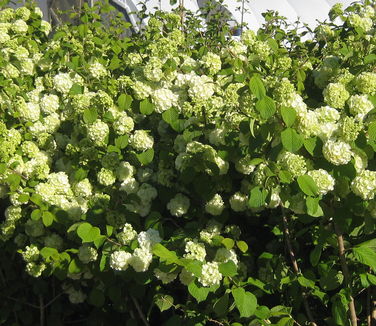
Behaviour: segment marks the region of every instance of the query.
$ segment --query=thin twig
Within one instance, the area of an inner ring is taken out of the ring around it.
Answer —
[[[45,322],[44,323],[45,317],[45,310],[43,297],[40,293],[39,297],[40,315],[40,326],[44,326]]]
[[[372,288],[368,287],[367,292],[367,326],[372,326],[371,306],[371,289]]]
[[[294,271],[297,276],[301,274],[295,255],[294,251],[291,244],[290,235],[288,226],[288,222],[284,211],[282,208],[282,216],[284,228],[285,241],[286,241],[287,248],[289,252],[290,257],[293,268]],[[303,289],[302,294],[302,298],[304,307],[311,326],[317,326],[314,320],[309,304],[308,305],[307,295]]]
[[[62,295],[63,295],[63,292],[59,294],[52,299],[46,304],[45,303],[44,308],[46,308],[52,304],[54,302]]]
[[[341,231],[336,223],[332,223],[334,224],[334,229],[337,236],[339,255],[341,267],[344,277],[345,285],[350,288],[350,275],[346,260],[345,254],[345,250],[343,236]],[[354,300],[352,294],[350,297],[350,301],[348,305],[349,307],[351,323],[352,326],[357,326],[357,319]]]
[[[141,319],[145,326],[149,326],[149,324],[144,315],[140,306],[139,305],[139,304],[135,298],[132,295],[131,298]]]
[[[6,298],[16,302],[22,304],[29,306],[36,309],[40,309],[40,307],[36,305],[26,302],[22,301],[12,297],[8,296],[6,296]]]

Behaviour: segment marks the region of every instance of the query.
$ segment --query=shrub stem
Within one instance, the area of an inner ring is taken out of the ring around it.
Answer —
[[[335,232],[337,236],[339,255],[341,267],[344,277],[345,285],[350,288],[350,275],[348,267],[346,262],[345,251],[344,243],[343,239],[343,235],[341,231],[336,223],[333,223],[334,225]],[[353,296],[351,294],[350,299],[350,301],[348,305],[349,307],[351,323],[352,326],[357,326],[357,319],[354,300]]]

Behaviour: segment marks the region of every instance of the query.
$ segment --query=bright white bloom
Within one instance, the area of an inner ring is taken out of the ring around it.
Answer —
[[[41,276],[42,272],[46,269],[46,265],[44,263],[38,264],[34,262],[28,262],[26,266],[26,272],[30,275],[34,277],[38,277]]]
[[[129,162],[125,161],[121,161],[119,165],[116,172],[117,176],[120,181],[123,181],[128,178],[133,176],[134,175],[136,170],[134,166],[132,166]]]
[[[40,107],[43,113],[49,114],[53,113],[59,109],[59,97],[53,94],[46,94],[48,95],[44,95],[40,101]]]
[[[150,202],[156,198],[158,194],[157,190],[154,187],[147,183],[143,183],[137,192],[138,197],[140,198],[142,202]]]
[[[132,88],[135,94],[136,99],[141,100],[142,100],[148,97],[152,94],[153,90],[150,86],[145,83],[139,81],[135,81],[133,85],[132,84]]]
[[[17,19],[19,20],[14,21],[11,26],[12,31],[16,32],[14,33],[22,34],[27,32],[28,31],[28,27],[27,23],[23,20],[21,19]]]
[[[59,73],[53,77],[53,81],[55,89],[59,92],[65,94],[67,94],[70,90],[73,85],[73,82],[71,78],[68,73]]]
[[[216,216],[221,215],[225,207],[222,198],[219,194],[215,194],[213,198],[205,204],[205,211],[210,214]]]
[[[219,285],[219,284],[222,279],[222,275],[219,271],[218,263],[216,262],[207,262],[209,263],[205,263],[202,267],[202,273],[198,280],[203,286],[208,287],[215,285]]]
[[[324,90],[323,92],[324,100],[328,105],[335,108],[342,109],[350,95],[346,88],[343,84],[337,83],[330,83]]]
[[[335,165],[342,165],[346,164],[351,160],[352,154],[351,147],[349,144],[339,140],[338,141],[334,140],[330,140],[326,141],[323,147],[323,154],[326,159],[330,162]]]
[[[160,243],[162,240],[160,236],[158,231],[154,229],[149,229],[146,231],[141,231],[137,237],[138,242],[141,248],[151,250],[151,249],[156,243]]]
[[[133,268],[136,272],[144,272],[149,268],[150,264],[152,261],[152,254],[149,249],[145,248],[136,248],[134,251],[132,258],[129,261],[129,263]]]
[[[250,156],[248,155],[245,156],[240,159],[235,163],[235,167],[237,171],[243,174],[248,175],[254,171],[255,167],[255,166],[250,164],[251,160]]]
[[[229,250],[225,248],[219,248],[216,253],[214,261],[221,263],[225,263],[231,260],[232,261],[233,261],[236,266],[238,263],[237,255],[236,254],[234,250],[232,249]]]
[[[15,108],[20,115],[20,118],[25,121],[31,121],[33,122],[38,120],[40,116],[40,108],[38,104],[36,103],[31,102],[25,103],[21,102],[19,106],[18,104],[16,108]]]
[[[320,123],[329,122],[336,122],[340,119],[340,115],[339,111],[329,106],[324,106],[319,108],[314,111],[317,115],[317,117]]]
[[[21,254],[25,262],[32,262],[38,260],[40,252],[38,248],[38,247],[33,244],[29,245],[31,246],[26,246],[24,251],[21,251]]]
[[[152,148],[154,144],[154,138],[150,135],[144,130],[136,130],[130,137],[129,142],[132,147],[136,150],[139,151],[145,151]]]
[[[94,123],[88,126],[87,127],[87,132],[88,138],[96,144],[96,145],[101,146],[105,145],[109,133],[109,129],[108,125],[104,122],[98,119],[94,122]]]
[[[139,189],[139,184],[135,178],[133,177],[129,177],[125,179],[124,179],[120,185],[120,186],[119,190],[124,191],[128,194],[136,193]]]
[[[118,251],[113,252],[110,257],[110,267],[115,270],[122,271],[123,271],[127,269],[129,264],[132,257],[132,255],[128,252],[122,250],[118,250]]]
[[[89,180],[90,179],[85,178],[77,183],[74,187],[73,190],[75,195],[77,196],[86,198],[91,196],[92,194],[92,186]]]
[[[230,200],[229,200],[231,208],[236,212],[239,212],[244,211],[247,209],[248,205],[248,196],[245,194],[240,193],[242,192],[237,192],[232,196],[231,196]]]
[[[201,243],[194,241],[188,241],[185,246],[185,250],[186,254],[183,256],[186,258],[201,261],[205,261],[206,253],[205,245],[202,243]]]
[[[362,93],[366,95],[374,95],[376,92],[376,73],[374,72],[363,72],[357,76],[355,80],[356,84],[356,88]]]
[[[348,105],[350,110],[350,113],[356,117],[357,119],[362,120],[366,114],[374,108],[373,104],[372,102],[368,100],[368,96],[366,95],[352,95],[347,102]]]
[[[181,216],[187,213],[190,205],[190,201],[189,198],[184,195],[180,193],[178,193],[175,197],[171,199],[167,205],[167,209],[169,210],[172,215],[180,217]]]
[[[189,83],[190,87],[188,91],[188,93],[192,99],[196,102],[198,102],[206,100],[210,98],[214,93],[214,84],[212,83],[212,79],[207,76],[203,75],[204,76],[195,76],[191,79]]]
[[[376,171],[365,170],[360,173],[360,174],[356,176],[354,180],[352,181],[351,188],[354,194],[361,197],[365,200],[371,200],[374,198],[376,191]]]
[[[326,170],[322,169],[317,169],[319,170],[314,170],[308,171],[308,175],[311,176],[318,188],[319,193],[320,195],[324,195],[328,193],[330,191],[334,190],[335,180]]]
[[[178,99],[178,95],[174,94],[170,89],[165,88],[161,88],[156,90],[151,94],[152,101],[155,105],[155,111],[159,113],[161,113],[169,109],[173,106],[176,106],[177,104]]]
[[[283,168],[290,172],[293,177],[297,177],[305,174],[307,170],[306,163],[306,162],[303,156],[289,152],[286,152],[282,154],[278,160],[282,167]]]

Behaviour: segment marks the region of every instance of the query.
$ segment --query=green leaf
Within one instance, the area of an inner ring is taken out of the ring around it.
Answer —
[[[17,174],[12,174],[7,177],[7,182],[9,186],[11,191],[16,191],[20,184],[21,180],[21,176]]]
[[[136,155],[139,161],[142,165],[146,165],[152,162],[154,157],[154,149],[152,148],[144,152],[137,154]]]
[[[47,211],[43,212],[42,218],[43,224],[47,227],[51,225],[52,225],[52,224],[54,220],[54,216],[51,212]]]
[[[72,274],[77,274],[81,272],[81,263],[78,259],[74,258],[75,259],[72,259],[68,267],[68,272]]]
[[[106,225],[106,232],[107,236],[108,236],[110,237],[113,233],[114,227],[110,225]]]
[[[58,251],[56,250],[58,249],[47,247],[43,247],[40,251],[40,255],[46,260],[48,261],[51,257],[56,260],[59,260],[60,256]]]
[[[370,54],[364,57],[364,63],[366,64],[371,63],[375,61],[376,61],[376,54]]]
[[[42,214],[41,210],[40,209],[36,209],[32,211],[31,215],[31,219],[34,220],[39,220],[41,218]]]
[[[337,288],[342,284],[344,279],[343,274],[334,269],[331,269],[330,271],[321,277],[319,282],[322,289],[326,291],[331,291]]]
[[[157,295],[155,299],[155,304],[157,305],[161,312],[162,312],[171,308],[173,305],[174,300],[172,296],[168,295]]]
[[[217,316],[224,316],[228,313],[229,303],[229,297],[228,293],[225,293],[222,297],[215,301],[214,306],[213,304],[213,309]]]
[[[303,144],[303,140],[302,136],[298,134],[295,130],[291,128],[286,128],[281,134],[281,138],[283,147],[290,152],[295,152],[299,150],[301,148]]]
[[[174,263],[180,265],[184,265],[179,259],[175,251],[171,251],[159,243],[158,243],[154,245],[153,249],[153,253],[160,258],[160,261],[165,262],[168,264],[172,264]]]
[[[78,84],[73,84],[73,85],[70,90],[69,93],[69,95],[72,95],[83,94],[83,90],[84,90],[83,86],[82,86]]]
[[[232,294],[234,298],[235,302],[235,304],[240,314],[240,317],[245,317],[247,318],[253,315],[256,309],[257,305],[257,298],[251,293],[244,290],[243,288],[239,287],[240,288],[236,288],[232,289]]]
[[[313,266],[317,266],[318,262],[319,263],[323,247],[321,246],[323,245],[316,245],[314,249],[310,252],[310,257],[309,257],[311,265]]]
[[[176,108],[170,108],[162,113],[162,117],[164,121],[170,125],[174,124],[178,119],[179,117],[179,113]]]
[[[87,108],[89,109],[85,109],[83,115],[83,119],[85,123],[90,124],[94,123],[97,119],[98,115],[97,110],[94,108]]]
[[[261,99],[266,95],[266,91],[263,83],[261,79],[258,74],[254,74],[251,78],[249,84],[250,89],[254,96],[255,95],[259,100]]]
[[[206,287],[202,287],[198,285],[197,281],[192,281],[188,286],[188,290],[191,295],[195,298],[198,303],[203,301],[206,300],[207,297],[210,291],[210,289]]]
[[[347,304],[346,299],[343,295],[339,294],[337,294],[333,299],[332,309],[332,313],[334,320],[336,323],[336,325],[348,325],[347,314]]]
[[[229,262],[223,263],[219,265],[219,270],[222,275],[225,276],[233,277],[233,276],[237,275],[237,267],[234,262],[230,260]]]
[[[257,112],[258,110],[260,114],[263,119],[268,119],[273,116],[276,111],[276,108],[275,103],[273,99],[267,96],[266,96],[256,102],[256,106]]]
[[[127,135],[123,135],[118,137],[115,139],[115,146],[121,149],[123,149],[127,147],[128,143],[128,141],[129,137]]]
[[[294,123],[296,119],[296,112],[293,108],[287,107],[281,107],[281,110],[280,108],[282,118],[287,127],[291,127]]]
[[[18,197],[18,201],[22,203],[26,203],[28,202],[30,198],[29,194],[22,194]]]
[[[250,198],[248,203],[251,208],[255,208],[262,207],[265,203],[266,198],[268,194],[268,192],[266,189],[262,189],[259,187],[254,187],[250,192]]]
[[[353,252],[356,259],[363,264],[364,264],[370,267],[375,271],[376,271],[376,251],[371,248],[367,246],[361,245],[353,248]]]
[[[317,186],[312,178],[313,177],[311,177],[307,175],[302,175],[297,178],[297,181],[300,188],[305,194],[309,196],[313,196],[317,195],[318,191],[318,190]]]
[[[248,248],[248,246],[246,242],[242,241],[237,241],[236,244],[239,249],[244,253],[247,252]]]
[[[142,114],[149,115],[154,112],[154,104],[152,103],[147,99],[146,99],[140,102],[140,111]]]
[[[304,287],[311,288],[313,289],[315,286],[315,282],[306,278],[303,276],[298,276],[298,278],[297,279],[299,284]]]
[[[90,224],[86,222],[84,222],[79,225],[77,229],[77,235],[81,238],[83,243],[90,242],[92,242],[101,237],[100,233],[100,229],[97,227],[95,227]]]
[[[306,198],[306,200],[307,214],[311,216],[316,217],[323,216],[323,212],[319,204],[320,199],[318,198],[310,197],[310,196]]]
[[[229,238],[224,238],[222,241],[222,243],[226,248],[230,250],[231,249],[234,247],[235,243],[233,239]]]
[[[370,123],[368,127],[368,136],[370,140],[375,141],[376,141],[376,121],[374,121]]]
[[[121,94],[118,99],[117,102],[118,105],[121,110],[125,111],[129,109],[133,101],[133,100],[132,96],[125,94]]]
[[[184,264],[186,270],[190,272],[197,277],[200,277],[202,273],[202,262],[195,260],[191,261],[190,259],[189,262],[186,264]]]
[[[320,156],[322,152],[322,147],[323,145],[321,140],[317,137],[313,137],[304,140],[304,146],[305,148],[308,152],[310,154],[313,156]]]
[[[290,172],[289,171],[281,170],[280,172],[279,170],[278,176],[281,182],[283,183],[290,184],[293,180],[293,178]]]

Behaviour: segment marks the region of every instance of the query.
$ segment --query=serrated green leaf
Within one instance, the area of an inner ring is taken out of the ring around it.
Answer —
[[[276,111],[276,108],[275,103],[273,99],[267,96],[266,96],[256,102],[256,108],[257,110],[260,114],[263,119],[268,119],[273,116]]]
[[[121,149],[123,149],[127,147],[128,143],[128,141],[129,137],[127,135],[123,135],[118,137],[115,139],[115,146]]]
[[[244,253],[247,252],[248,248],[248,246],[246,242],[242,241],[237,241],[236,244],[239,249]]]
[[[320,199],[319,198],[311,197],[310,196],[306,198],[306,200],[307,214],[311,216],[316,217],[323,216],[323,212],[319,204]]]
[[[174,124],[178,119],[179,117],[179,113],[176,108],[170,108],[162,113],[162,117],[164,121],[170,125]]]
[[[281,107],[280,111],[281,113],[282,118],[287,127],[291,127],[294,123],[296,119],[296,112],[293,108],[287,107]]]
[[[225,293],[222,297],[215,301],[214,306],[213,304],[213,309],[217,316],[224,316],[228,313],[229,303],[229,297],[228,293]]]
[[[281,139],[283,147],[290,152],[295,152],[299,150],[302,146],[303,144],[303,140],[302,136],[298,134],[295,130],[291,128],[286,128],[281,134]]]
[[[235,243],[235,241],[233,239],[229,238],[225,238],[222,240],[222,244],[228,249],[232,249],[234,247]]]
[[[86,222],[84,222],[79,225],[77,229],[77,235],[81,238],[83,243],[89,242],[93,242],[102,236],[100,234],[100,229],[97,227],[95,227],[90,224]]]
[[[318,188],[311,176],[306,175],[302,175],[297,178],[297,181],[300,188],[306,195],[311,196],[316,196],[318,193]]]
[[[85,108],[83,115],[83,119],[85,123],[90,124],[94,123],[97,119],[98,115],[97,110],[94,108],[87,108],[86,110]]]
[[[353,252],[356,259],[361,263],[366,265],[370,267],[375,271],[376,271],[376,253],[372,248],[365,246],[358,246],[353,248]]]
[[[136,153],[137,158],[142,165],[146,165],[151,163],[153,161],[154,155],[154,149],[152,148],[150,149],[149,149],[144,152],[137,154]]]
[[[174,263],[180,265],[184,265],[179,259],[175,251],[172,251],[163,246],[162,244],[158,243],[154,245],[153,250],[154,255],[158,256],[160,259],[160,261],[165,262],[168,264],[172,264]]]
[[[238,287],[240,288],[235,288],[232,290],[232,294],[234,298],[236,307],[237,308],[239,312],[241,317],[245,317],[247,318],[253,315],[256,309],[257,305],[257,300],[255,296],[251,293],[246,291],[242,288]]]
[[[259,187],[254,187],[250,192],[250,198],[248,203],[251,208],[256,208],[261,207],[266,204],[265,203],[266,197],[267,199],[268,192],[266,189],[262,189]]]
[[[229,262],[223,263],[219,265],[219,270],[222,275],[225,276],[233,277],[233,276],[237,275],[237,267],[234,262],[230,260]]]
[[[32,211],[31,215],[31,219],[34,220],[38,220],[40,219],[42,215],[42,211],[40,209],[36,209]]]
[[[376,141],[376,121],[374,121],[370,123],[368,127],[368,136],[370,140],[375,141]]]
[[[43,224],[47,227],[51,225],[52,225],[52,224],[54,220],[54,216],[51,212],[47,211],[45,211],[44,213],[43,211],[42,218]]]
[[[157,305],[161,312],[165,311],[169,309],[173,306],[174,300],[172,296],[168,295],[157,295],[155,299],[155,304]]]
[[[201,287],[203,286],[198,285],[197,281],[192,281],[188,286],[188,290],[191,295],[195,298],[198,303],[203,301],[206,300],[207,297],[210,291],[210,289],[206,287]]]
[[[118,99],[117,103],[120,109],[124,111],[125,111],[129,109],[133,101],[133,99],[131,95],[125,94],[121,94]]]
[[[249,84],[250,89],[254,96],[255,95],[259,100],[261,99],[266,95],[266,91],[263,83],[261,79],[258,74],[254,74],[251,78]]]
[[[152,103],[147,99],[146,99],[140,102],[140,111],[142,114],[149,115],[154,112],[154,104]]]

